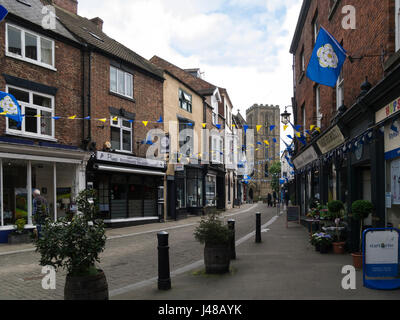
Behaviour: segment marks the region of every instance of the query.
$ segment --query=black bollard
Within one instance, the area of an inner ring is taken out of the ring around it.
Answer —
[[[259,213],[256,213],[256,229],[255,242],[257,243],[261,243],[261,213],[257,212]]]
[[[158,290],[167,290],[171,289],[170,267],[169,262],[169,252],[168,239],[169,235],[167,232],[163,231],[157,234],[158,242]]]
[[[231,219],[232,220],[228,220],[228,226],[231,231],[232,229],[233,234],[231,240],[231,246],[230,244],[231,250],[231,259],[236,259],[236,255],[235,240],[235,220]]]

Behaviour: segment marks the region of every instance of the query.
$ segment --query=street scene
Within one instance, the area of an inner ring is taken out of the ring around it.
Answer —
[[[0,0],[0,213],[0,301],[71,300],[157,301],[150,312],[160,318],[167,316],[212,318],[221,315],[246,318],[247,309],[239,304],[205,304],[194,307],[165,304],[161,301],[362,300],[399,300],[400,281],[400,0],[330,0],[241,1],[119,0]]]

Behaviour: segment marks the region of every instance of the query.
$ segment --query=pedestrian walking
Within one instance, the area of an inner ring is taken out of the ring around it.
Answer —
[[[288,190],[285,190],[285,201],[287,207],[289,203],[289,194]]]
[[[268,207],[272,207],[272,197],[270,193],[269,192],[267,197]]]
[[[37,239],[39,239],[40,238],[42,229],[42,225],[44,225],[46,218],[48,218],[49,217],[48,206],[47,200],[43,197],[41,195],[39,190],[38,189],[34,189],[33,194],[34,199],[33,200],[33,212],[32,214],[35,225],[36,223],[36,227]]]

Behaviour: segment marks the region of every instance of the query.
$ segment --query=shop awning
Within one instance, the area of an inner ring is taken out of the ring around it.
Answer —
[[[166,175],[166,173],[158,171],[149,170],[141,169],[137,169],[128,167],[118,166],[105,165],[101,164],[97,164],[96,163],[95,168],[102,171],[109,171],[118,172],[129,173],[145,175],[164,176]]]

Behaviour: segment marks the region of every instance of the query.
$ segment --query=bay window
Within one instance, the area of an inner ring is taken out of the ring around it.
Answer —
[[[132,152],[132,124],[129,120],[118,117],[111,117],[111,145],[113,150],[124,152]]]
[[[112,66],[110,66],[110,91],[126,97],[134,99],[133,98],[133,75],[131,74],[116,68]]]
[[[55,65],[55,46],[54,41],[22,28],[10,24],[6,24],[6,55],[48,68],[54,69]]]
[[[18,102],[21,108],[21,114],[24,115],[21,127],[18,127],[16,121],[7,118],[6,125],[6,133],[11,134],[22,135],[32,137],[48,139],[54,139],[54,97],[40,93],[7,85],[6,91],[14,96]]]

